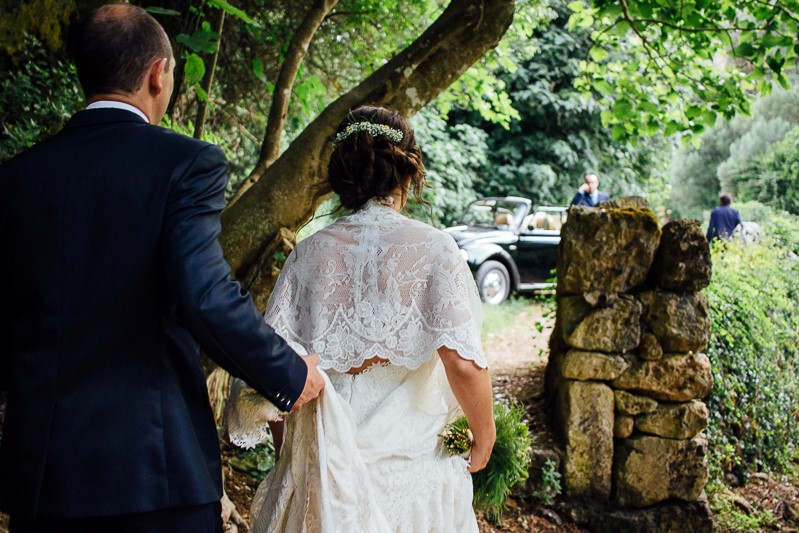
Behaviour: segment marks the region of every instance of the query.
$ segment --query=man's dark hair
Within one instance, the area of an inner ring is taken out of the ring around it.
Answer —
[[[732,200],[731,196],[729,193],[725,192],[720,194],[720,202],[722,206],[728,206],[731,204]]]
[[[128,4],[108,4],[92,11],[81,23],[74,37],[73,46],[78,77],[87,99],[102,93],[134,93],[141,87],[148,69],[153,62],[161,58],[167,58],[167,70],[172,58],[172,52],[168,37],[157,21],[142,8]]]

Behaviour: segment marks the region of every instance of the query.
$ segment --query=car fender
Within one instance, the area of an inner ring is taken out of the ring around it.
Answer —
[[[468,254],[467,262],[474,274],[484,262],[488,260],[497,260],[504,264],[508,269],[511,278],[512,289],[514,290],[518,287],[520,280],[520,276],[515,262],[509,253],[499,245],[491,243],[479,243],[466,246],[463,248]]]

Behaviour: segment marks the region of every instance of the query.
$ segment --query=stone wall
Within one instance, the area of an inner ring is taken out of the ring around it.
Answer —
[[[709,248],[697,221],[673,221],[660,228],[656,216],[641,199],[625,199],[595,208],[572,207],[562,231],[559,251],[556,324],[550,342],[551,353],[547,371],[547,393],[553,415],[554,428],[564,449],[563,476],[565,495],[602,509],[634,510],[626,515],[644,517],[660,531],[683,530],[688,523],[683,519],[673,526],[675,514],[695,516],[691,530],[708,530],[710,522],[708,506],[689,502],[701,500],[707,479],[707,440],[704,434],[709,412],[702,400],[712,391],[713,383],[708,357],[703,354],[709,335],[708,303],[699,292],[711,279]]]

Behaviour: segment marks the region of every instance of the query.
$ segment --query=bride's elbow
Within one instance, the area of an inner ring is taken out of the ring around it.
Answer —
[[[446,347],[442,347],[437,350],[448,374],[457,376],[463,378],[475,378],[488,373],[488,369],[478,366],[474,361],[466,359],[460,356],[456,350]]]

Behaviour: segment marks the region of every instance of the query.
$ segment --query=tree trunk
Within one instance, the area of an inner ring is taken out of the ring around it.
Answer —
[[[242,184],[230,200],[229,205],[235,203],[257,180],[274,161],[279,157],[281,141],[292,90],[296,75],[316,32],[328,14],[338,2],[338,0],[316,0],[309,10],[300,26],[293,36],[285,59],[283,63],[275,86],[264,138],[261,149],[257,167]]]
[[[514,0],[453,0],[439,18],[413,43],[356,87],[333,102],[300,134],[286,151],[270,166],[258,163],[250,176],[255,183],[240,199],[222,214],[223,230],[220,239],[235,276],[247,284],[261,308],[273,282],[270,276],[259,275],[258,271],[271,271],[271,259],[266,251],[280,228],[295,229],[312,215],[313,186],[324,179],[326,164],[331,152],[331,141],[337,126],[350,110],[364,104],[371,104],[391,108],[408,117],[422,108],[450,85],[475,62],[496,45],[511,23],[514,9]]]

